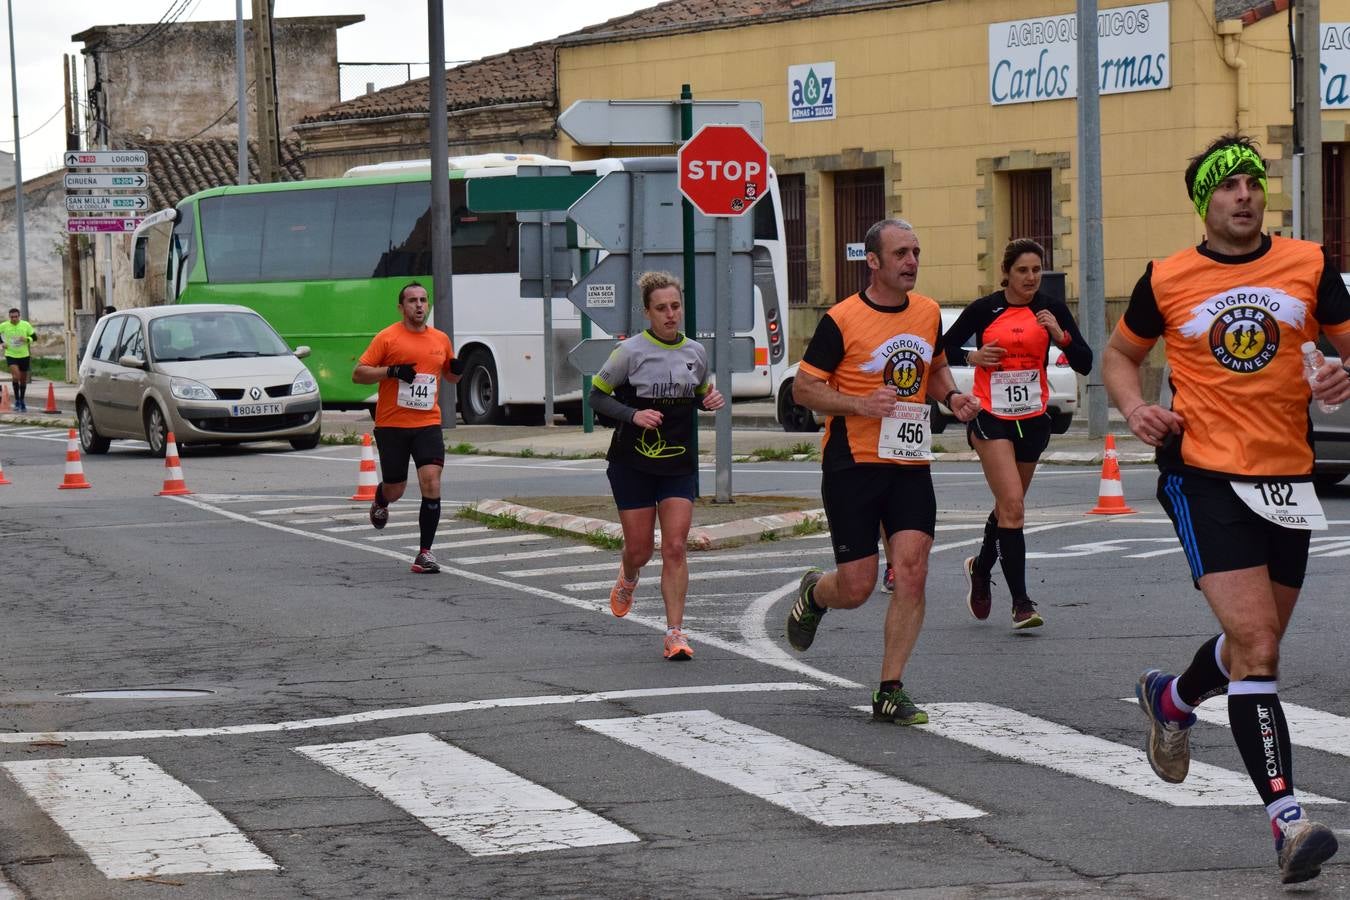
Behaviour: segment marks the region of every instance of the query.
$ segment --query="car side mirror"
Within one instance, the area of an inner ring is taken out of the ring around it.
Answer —
[[[297,359],[303,359],[310,355],[311,349],[308,345],[299,345],[294,350],[294,354]]]
[[[120,366],[131,368],[142,369],[146,369],[146,361],[141,357],[130,355],[122,355],[118,361]]]

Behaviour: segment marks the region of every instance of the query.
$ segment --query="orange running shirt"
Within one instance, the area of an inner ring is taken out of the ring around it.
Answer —
[[[1318,244],[1264,235],[1260,249],[1237,258],[1216,254],[1203,244],[1151,264],[1136,286],[1127,309],[1116,328],[1117,336],[1146,349],[1163,337],[1174,390],[1172,408],[1186,419],[1182,439],[1157,451],[1159,468],[1253,480],[1276,477],[1306,480],[1312,470],[1308,409],[1311,391],[1303,375],[1300,344],[1316,339],[1319,328],[1331,334],[1350,333],[1350,296]]]
[[[926,404],[928,380],[935,357],[942,356],[940,307],[932,298],[910,291],[906,305],[892,308],[874,305],[863,291],[839,302],[827,312],[815,331],[798,369],[821,379],[844,395],[864,396],[884,385],[893,386],[900,402]],[[878,455],[881,419],[864,416],[828,416],[822,444],[822,468],[828,472],[860,464],[928,465],[927,461],[883,458]]]
[[[400,388],[404,382],[386,377],[379,382],[375,421],[377,427],[416,428],[441,424],[441,414],[437,400],[437,387],[441,376],[447,372],[454,353],[449,336],[431,326],[420,332],[412,332],[400,321],[379,331],[359,360],[360,364],[374,367],[412,364],[419,376],[432,376],[429,384],[431,405],[430,409],[414,409],[400,404]]]

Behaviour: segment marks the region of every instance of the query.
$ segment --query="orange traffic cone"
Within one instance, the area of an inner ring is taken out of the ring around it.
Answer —
[[[54,383],[49,382],[49,386],[46,405],[43,412],[49,414],[59,414],[60,411],[57,406],[56,401],[54,387]]]
[[[0,464],[0,485],[9,485],[12,483],[5,477],[2,464]]]
[[[362,454],[360,462],[356,493],[349,499],[361,501],[373,501],[376,496],[376,489],[378,481],[370,434],[363,434]]]
[[[91,488],[92,486],[84,477],[80,455],[76,429],[69,429],[64,478],[58,489],[76,489]]]
[[[1123,498],[1123,487],[1118,462],[1118,458],[1113,435],[1108,434],[1105,439],[1104,458],[1097,506],[1088,513],[1106,515],[1134,513],[1136,511],[1126,505]]]
[[[175,437],[173,432],[168,432],[166,440],[165,467],[165,478],[162,490],[156,494],[160,496],[171,495],[185,495],[193,493],[186,486],[183,476],[180,459]]]
[[[4,386],[0,384],[0,412],[12,412],[12,404],[8,392]]]

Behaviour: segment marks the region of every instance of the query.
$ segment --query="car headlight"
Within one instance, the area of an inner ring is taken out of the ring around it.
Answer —
[[[215,393],[207,386],[199,382],[183,378],[175,377],[170,380],[170,392],[176,399],[185,400],[217,400]]]
[[[315,392],[318,390],[317,383],[312,374],[307,368],[303,368],[301,372],[297,375],[293,382],[291,390],[291,395],[297,395]]]

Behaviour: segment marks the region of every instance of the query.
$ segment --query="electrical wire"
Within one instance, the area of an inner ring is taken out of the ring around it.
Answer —
[[[173,25],[186,14],[188,5],[194,0],[171,0],[169,7],[157,22],[141,35],[125,43],[103,43],[91,48],[101,52],[114,53],[123,52],[160,37]]]
[[[20,136],[19,140],[25,140],[35,135],[49,124],[65,109],[65,105],[63,104],[41,124],[27,134]],[[12,139],[6,139],[0,138],[0,144],[11,145],[16,142]]]

